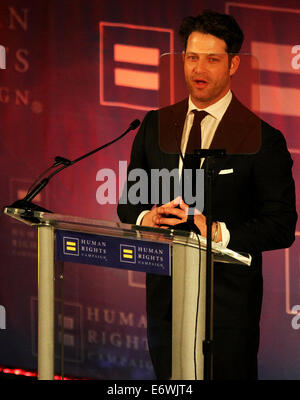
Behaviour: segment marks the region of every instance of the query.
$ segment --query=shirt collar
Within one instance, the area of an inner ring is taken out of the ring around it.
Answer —
[[[231,90],[229,90],[224,97],[223,97],[215,103],[201,110],[208,112],[213,118],[220,120],[223,116],[227,109],[230,103],[232,98],[232,94]],[[200,109],[196,107],[193,103],[191,99],[191,96],[189,96],[189,99],[188,114],[195,110],[195,109],[200,111]]]

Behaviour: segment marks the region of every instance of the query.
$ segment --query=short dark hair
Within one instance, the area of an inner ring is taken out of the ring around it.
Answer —
[[[183,20],[179,30],[179,34],[183,41],[185,50],[186,49],[188,38],[192,32],[196,31],[207,34],[210,34],[225,41],[227,53],[237,53],[240,51],[244,38],[243,32],[235,20],[231,15],[218,13],[210,10],[204,10],[202,13],[195,17],[191,16],[185,17]]]

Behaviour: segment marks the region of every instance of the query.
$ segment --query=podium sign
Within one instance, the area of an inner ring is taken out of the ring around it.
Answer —
[[[90,234],[83,232],[79,232],[60,230],[56,230],[56,260],[101,266],[163,275],[171,275],[170,260],[171,255],[169,243],[151,241]]]

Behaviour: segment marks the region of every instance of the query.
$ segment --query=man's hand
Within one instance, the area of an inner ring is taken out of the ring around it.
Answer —
[[[206,218],[202,213],[198,212],[194,214],[194,222],[195,224],[198,228],[202,237],[207,237],[207,233]],[[213,221],[212,228],[212,238],[215,242],[219,242],[222,241],[222,234],[220,226],[221,225]]]
[[[168,203],[165,204],[159,207],[155,207],[149,212],[145,215],[141,223],[141,225],[145,226],[165,228],[179,224],[187,221],[188,213],[188,207],[180,197],[177,198]]]

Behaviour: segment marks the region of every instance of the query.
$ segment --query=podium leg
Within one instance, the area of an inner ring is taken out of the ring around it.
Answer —
[[[206,274],[205,251],[199,251],[198,246],[189,246],[180,244],[176,244],[173,248],[173,256],[172,285],[173,289],[172,334],[172,380],[204,380],[204,359],[202,349],[202,345],[205,335]],[[199,256],[201,265],[199,269]],[[197,292],[200,288],[200,293]]]
[[[38,227],[38,380],[53,380],[54,376],[54,229],[50,226],[43,225]]]

